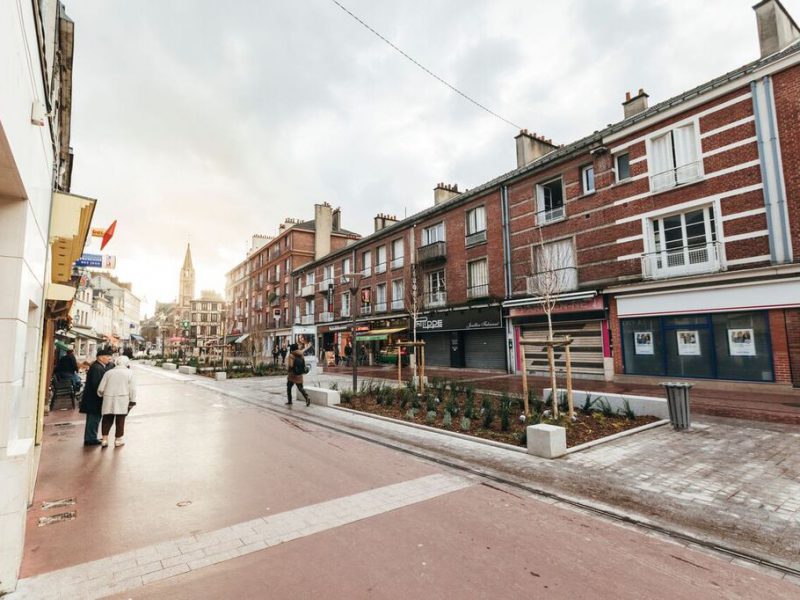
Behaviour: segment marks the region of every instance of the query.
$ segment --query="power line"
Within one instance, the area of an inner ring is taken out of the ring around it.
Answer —
[[[507,119],[472,98],[452,85],[420,63],[378,32],[356,15],[336,0],[330,0],[351,17],[372,33],[423,71],[465,99],[486,112],[519,130],[524,128]]]

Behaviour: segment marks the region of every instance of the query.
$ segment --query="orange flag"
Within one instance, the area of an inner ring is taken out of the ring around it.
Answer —
[[[102,251],[103,249],[111,239],[113,236],[117,222],[116,219],[108,228],[105,232],[102,238],[102,241],[100,249]]]

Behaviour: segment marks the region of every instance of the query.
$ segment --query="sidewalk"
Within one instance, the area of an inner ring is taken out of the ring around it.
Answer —
[[[730,391],[710,388],[706,382],[699,382],[691,391],[693,413],[699,414],[749,420],[800,425],[800,388],[780,390],[768,387],[751,391]],[[503,372],[462,369],[426,368],[425,373],[429,381],[435,377],[443,378],[448,381],[456,378],[479,389],[522,394],[522,378],[518,375],[510,375]],[[574,379],[573,384],[575,389],[603,393],[621,393],[664,398],[664,390],[659,385],[636,382],[611,382],[592,380]],[[374,378],[397,379],[397,367],[375,366],[360,366],[358,370],[359,378]],[[540,377],[528,377],[529,388],[539,391],[550,386],[549,379]],[[352,372],[349,367],[324,367],[327,373],[346,375]],[[403,380],[410,378],[410,369],[403,368]],[[559,385],[563,385],[563,377],[559,377]]]
[[[470,469],[477,468],[549,493],[582,500],[624,515],[636,515],[648,521],[770,559],[800,570],[800,426],[712,417],[696,417],[691,431],[680,434],[665,426],[610,442],[551,462],[524,454],[336,409],[325,409],[313,412],[313,421],[351,430],[414,452],[460,464]],[[273,377],[224,381],[198,380],[197,384],[237,398],[283,411],[281,396],[269,396],[283,393],[283,378]],[[310,378],[309,385],[347,385],[349,377],[329,373]]]

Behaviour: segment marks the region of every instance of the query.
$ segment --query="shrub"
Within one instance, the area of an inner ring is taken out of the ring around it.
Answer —
[[[399,391],[400,400],[399,400],[401,409],[405,410],[409,402],[413,400],[415,396],[413,389],[408,387],[405,387]]]
[[[330,385],[329,389],[335,391],[339,391],[338,382],[334,382]]]
[[[544,403],[542,399],[537,395],[533,389],[528,389],[528,399],[530,412],[539,413],[543,412],[544,407]]]
[[[429,413],[432,412],[436,413],[436,402],[434,397],[430,394],[426,393],[425,398],[426,405],[426,409]]]
[[[465,418],[470,419],[474,417],[475,406],[474,403],[474,391],[471,395],[468,390],[467,397],[465,404],[464,415]]]
[[[505,432],[510,429],[511,401],[507,394],[503,394],[500,405],[501,431]]]
[[[580,409],[583,414],[588,415],[591,413],[597,402],[597,399],[592,399],[591,393],[587,393],[583,404]]]
[[[600,397],[597,401],[597,406],[599,407],[600,411],[604,417],[612,417],[615,413],[613,409],[608,401],[605,397]]]
[[[471,419],[465,416],[461,419],[460,423],[460,427],[461,431],[467,432],[470,431],[471,425]]]
[[[444,410],[445,414],[449,415],[453,417],[457,415],[459,410],[459,406],[455,398],[451,397],[447,403]]]
[[[484,398],[482,405],[483,425],[484,429],[489,429],[495,417],[495,410],[493,402],[490,398]]]
[[[452,413],[447,410],[445,410],[443,417],[443,421],[442,423],[445,428],[451,428],[452,426]]]
[[[347,404],[351,403],[353,398],[353,391],[349,389],[345,389],[340,391],[340,399],[341,403]]]
[[[433,411],[427,411],[426,416],[426,423],[429,424],[433,424],[435,421],[437,416],[437,412],[435,410]]]
[[[627,419],[634,420],[636,416],[627,399],[624,399],[624,404],[622,409],[618,412],[623,415]]]
[[[417,409],[412,407],[412,408],[408,410],[405,414],[405,418],[408,420],[414,420],[417,410]]]

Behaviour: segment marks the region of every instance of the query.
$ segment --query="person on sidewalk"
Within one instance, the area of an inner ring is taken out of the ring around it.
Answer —
[[[80,405],[80,412],[86,414],[86,422],[84,436],[84,446],[100,445],[101,441],[98,437],[98,430],[100,425],[102,412],[102,400],[98,395],[97,391],[113,355],[110,350],[100,349],[97,353],[95,362],[90,366],[86,376],[85,386]]]
[[[79,370],[76,358],[74,354],[74,350],[70,347],[66,352],[58,361],[55,370],[55,375],[58,380],[72,380],[74,391],[79,391],[81,385],[81,381],[78,372]]]
[[[303,376],[306,371],[306,365],[302,350],[299,349],[297,344],[291,344],[289,347],[290,354],[289,355],[287,369],[287,396],[288,398],[287,405],[292,405],[292,387],[297,386],[298,391],[306,399],[306,406],[310,406],[310,398],[303,386]]]
[[[278,359],[280,351],[279,350],[277,342],[275,342],[272,349],[273,365],[277,365],[278,363]]]
[[[108,438],[112,424],[115,424],[115,448],[124,445],[125,419],[131,407],[136,402],[136,391],[133,379],[133,373],[130,369],[128,358],[124,355],[117,358],[115,362],[115,368],[105,373],[98,389],[98,395],[102,397],[102,448],[108,447]]]
[[[281,345],[280,352],[281,360],[281,364],[286,365],[287,349],[285,342]]]

